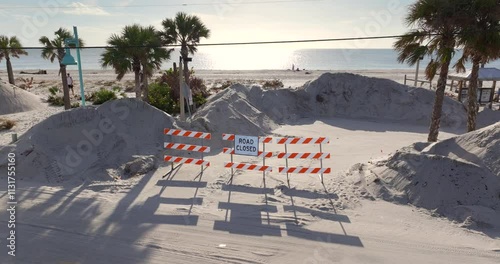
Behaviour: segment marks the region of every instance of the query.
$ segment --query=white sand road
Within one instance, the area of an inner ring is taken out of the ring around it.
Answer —
[[[471,231],[445,219],[432,216],[425,210],[414,207],[398,205],[378,200],[363,199],[362,191],[342,177],[342,172],[356,163],[378,158],[417,141],[425,141],[427,127],[334,118],[316,120],[300,118],[295,125],[283,126],[273,132],[278,135],[303,136],[329,136],[332,142],[323,149],[332,153],[332,158],[324,163],[335,171],[325,178],[324,188],[316,175],[291,175],[289,187],[285,175],[272,172],[266,175],[264,184],[262,174],[254,172],[237,172],[230,183],[230,171],[223,167],[223,161],[230,160],[227,154],[216,154],[206,158],[213,164],[200,175],[200,167],[184,164],[163,179],[171,167],[163,163],[159,169],[144,176],[116,182],[96,182],[78,187],[60,186],[42,186],[38,183],[19,181],[17,195],[20,202],[17,213],[17,257],[11,258],[1,251],[0,263],[498,263],[500,259],[500,233]],[[0,237],[6,237],[6,203],[0,205]],[[236,161],[261,162],[253,157],[236,157]],[[269,159],[266,163],[272,166],[282,164],[283,160]],[[268,145],[268,151],[282,150],[280,146]],[[441,138],[449,138],[456,133],[441,133]],[[296,165],[318,165],[305,162]],[[314,150],[304,146],[303,151]]]

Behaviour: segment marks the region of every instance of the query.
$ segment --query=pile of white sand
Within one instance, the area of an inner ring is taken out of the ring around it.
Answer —
[[[435,97],[435,92],[425,89],[406,86],[387,79],[372,78],[348,73],[332,74],[326,73],[316,80],[305,84],[304,88],[309,97],[309,109],[304,109],[321,116],[333,116],[394,121],[420,125],[429,125]],[[458,127],[464,124],[465,112],[461,104],[451,98],[445,97],[442,110],[441,127]]]
[[[260,110],[249,98],[250,88],[237,84],[209,98],[208,102],[193,115],[190,129],[197,131],[204,131],[213,133],[212,139],[209,143],[211,146],[216,148],[221,146],[221,134],[226,133],[248,135],[265,135],[279,126],[267,115]],[[253,89],[260,89],[260,87],[254,87]]]
[[[45,108],[44,104],[39,97],[33,94],[22,89],[6,83],[0,81],[0,115],[12,114],[13,113],[23,112],[41,109]]]
[[[15,152],[17,156],[17,163],[18,175],[22,175],[25,180],[32,180],[47,183],[57,183],[67,181],[81,182],[85,180],[111,180],[114,176],[123,175],[124,164],[145,156],[158,155],[163,151],[163,143],[168,137],[163,134],[163,129],[175,127],[175,120],[169,115],[141,101],[133,99],[123,99],[108,102],[97,108],[91,107],[79,108],[54,115],[35,126],[20,137],[16,145],[11,145],[1,151],[4,158],[7,152]],[[0,166],[6,166],[5,161],[1,160]]]
[[[430,122],[435,93],[426,89],[409,87],[386,79],[373,78],[347,73],[325,73],[315,80],[307,83],[300,89],[291,89],[265,90],[257,86],[249,87],[234,85],[210,98],[206,104],[193,116],[192,129],[212,132],[229,133],[240,133],[250,135],[259,135],[268,133],[279,124],[288,123],[302,117],[339,117],[389,121],[417,125],[428,125]],[[441,120],[441,127],[461,128],[466,125],[466,112],[460,103],[446,97],[443,104],[443,112]]]
[[[462,222],[467,226],[474,227],[500,227],[500,122],[488,127],[434,144],[418,143],[403,149],[386,159],[371,164],[355,165],[346,176],[369,191],[375,197],[404,204],[408,203],[431,210],[448,218]]]

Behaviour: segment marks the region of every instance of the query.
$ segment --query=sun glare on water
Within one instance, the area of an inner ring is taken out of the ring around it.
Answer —
[[[292,65],[292,59],[293,49],[273,46],[249,46],[227,47],[223,46],[219,47],[206,47],[200,48],[200,53],[205,55],[203,61],[199,61],[203,68],[218,70],[235,70],[276,69],[289,69]]]

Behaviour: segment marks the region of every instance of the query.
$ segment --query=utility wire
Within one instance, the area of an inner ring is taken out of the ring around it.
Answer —
[[[225,2],[197,3],[170,4],[154,4],[146,5],[148,4],[140,5],[126,5],[122,6],[116,5],[87,5],[77,6],[73,5],[61,6],[55,8],[68,9],[75,9],[92,7],[97,8],[132,8],[155,7],[165,7],[188,6],[197,6],[220,5],[228,5],[232,6],[241,5],[269,4],[278,3],[278,4],[285,3],[310,2],[315,2],[326,1],[324,0],[269,0],[265,1],[258,1],[238,2],[240,3],[227,1]],[[0,6],[0,10],[5,9],[38,9],[43,7],[41,6]]]
[[[318,39],[296,40],[267,41],[247,42],[239,42],[217,43],[212,43],[198,44],[197,47],[204,46],[225,46],[248,45],[278,44],[302,43],[319,42],[328,42],[347,41],[362,40],[385,39],[391,39],[403,37],[409,35],[388,35],[384,36],[379,36],[357,37],[340,38]],[[122,48],[142,48],[147,47],[151,48],[166,47],[181,47],[181,44],[171,44],[173,45],[151,46],[142,45],[132,46],[119,46]],[[84,47],[81,47],[81,49],[95,49],[112,48],[115,46],[88,46]],[[42,49],[46,47],[23,47],[23,49]],[[76,47],[69,47],[73,49]],[[434,33],[430,35],[435,35]],[[11,49],[10,47],[6,49]]]

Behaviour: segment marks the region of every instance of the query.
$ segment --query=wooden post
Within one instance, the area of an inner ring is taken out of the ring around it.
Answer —
[[[465,81],[461,80],[459,82],[459,91],[458,98],[461,103],[462,101],[462,96],[463,82]]]
[[[450,91],[453,91],[454,84],[454,80],[451,80],[451,84]]]
[[[492,90],[490,96],[490,100],[489,109],[493,109],[493,102],[494,96],[496,92],[496,81],[493,81]]]
[[[417,62],[415,75],[414,86],[417,87],[418,78],[419,70],[420,62],[420,58]]]
[[[182,62],[182,57],[180,57],[179,70],[179,82],[180,100],[180,117],[181,121],[185,121],[185,109],[184,102],[183,85]]]
[[[406,85],[407,75],[405,73],[404,80],[404,85]]]

